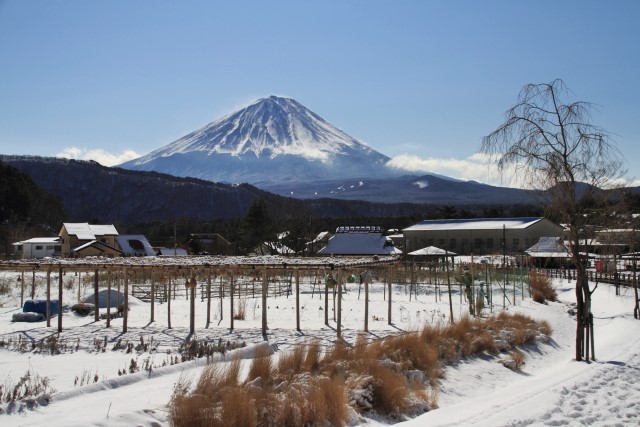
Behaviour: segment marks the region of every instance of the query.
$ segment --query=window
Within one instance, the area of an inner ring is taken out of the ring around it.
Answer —
[[[474,240],[474,248],[478,248],[478,249],[482,247],[482,239],[477,238],[475,239]]]
[[[42,250],[43,248],[43,246],[41,245],[36,245],[35,248],[35,250]]]
[[[492,238],[488,238],[487,241],[487,247],[489,250],[493,249],[493,246],[494,242]]]
[[[450,239],[450,241],[449,246],[450,250],[455,250],[457,247],[457,243],[456,239]]]
[[[513,248],[515,248],[519,247],[520,242],[519,239],[520,238],[513,238]]]
[[[434,244],[434,239],[427,239],[427,246],[433,246]]]
[[[443,248],[445,244],[445,239],[439,239],[438,244],[440,248]]]
[[[54,248],[54,246],[52,245],[47,245],[46,248],[48,250],[53,250]]]

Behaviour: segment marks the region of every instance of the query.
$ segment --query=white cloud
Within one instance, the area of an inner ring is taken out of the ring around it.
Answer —
[[[477,153],[473,155],[462,159],[449,158],[445,159],[435,158],[421,158],[417,156],[407,154],[399,155],[391,159],[386,165],[392,168],[412,173],[434,173],[462,180],[471,180],[492,185],[496,185],[512,187],[519,187],[519,182],[507,182],[497,174],[496,168],[490,161],[487,155]]]
[[[113,154],[101,149],[89,149],[72,146],[64,148],[61,152],[56,154],[56,157],[61,157],[79,160],[93,160],[105,166],[114,166],[141,156],[133,150],[125,150],[118,154]]]

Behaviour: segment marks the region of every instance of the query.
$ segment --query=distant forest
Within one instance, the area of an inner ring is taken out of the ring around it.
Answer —
[[[93,162],[21,156],[0,156],[0,254],[12,253],[11,243],[33,237],[56,236],[63,222],[111,223],[123,234],[145,234],[152,245],[173,247],[174,239],[179,246],[186,247],[192,233],[217,233],[232,243],[238,253],[246,252],[255,239],[274,239],[277,233],[290,231],[288,244],[293,250],[323,231],[334,232],[338,226],[368,225],[400,230],[425,219],[449,219],[458,218],[542,216],[546,213],[543,206],[524,205],[486,206],[425,205],[406,203],[380,203],[329,199],[301,200],[274,195],[247,184],[237,185],[220,184],[196,179],[180,178],[153,172],[138,172],[105,167]],[[640,212],[640,196],[635,188],[623,192],[621,201],[627,210]]]

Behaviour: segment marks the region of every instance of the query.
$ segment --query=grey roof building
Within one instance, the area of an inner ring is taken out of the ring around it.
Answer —
[[[551,236],[560,237],[564,228],[542,217],[523,217],[521,218],[493,218],[471,219],[427,220],[418,223],[403,230],[405,252],[410,252],[430,246],[434,246],[454,252],[460,255],[480,255],[501,253],[505,251],[509,254],[520,254],[538,241],[540,237]]]

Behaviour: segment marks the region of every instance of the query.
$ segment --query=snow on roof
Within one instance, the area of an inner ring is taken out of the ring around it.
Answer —
[[[403,229],[403,232],[410,231],[425,231],[454,230],[493,230],[505,228],[508,229],[524,229],[544,219],[541,217],[525,217],[521,218],[491,218],[469,219],[425,220],[407,228]]]
[[[117,248],[116,248],[104,243],[97,240],[93,240],[77,247],[72,250],[73,252],[77,252],[81,251],[86,248],[91,247],[96,247],[99,249],[105,248],[113,250],[118,252],[122,254],[124,252]]]
[[[360,232],[351,232],[347,233],[339,233],[330,238],[327,245],[318,252],[318,254],[355,255],[384,255],[399,254],[402,252],[393,246],[390,239],[380,233]]]
[[[27,243],[34,244],[51,244],[60,243],[60,238],[58,237],[36,237],[30,239],[14,243],[12,244],[14,245],[18,245]]]
[[[429,246],[424,248],[408,253],[408,255],[415,256],[434,256],[457,255],[453,252],[449,251],[433,246]]]
[[[312,241],[313,243],[318,242],[324,240],[330,236],[330,233],[327,231],[323,231],[318,234],[316,238]]]
[[[374,257],[364,256],[342,257],[338,258],[332,257],[289,257],[266,255],[259,256],[212,256],[174,257],[129,257],[107,258],[101,257],[67,258],[52,260],[40,260],[26,259],[6,261],[0,261],[0,270],[10,270],[18,268],[31,268],[35,266],[39,268],[45,265],[53,265],[58,267],[88,269],[97,266],[106,267],[110,266],[126,268],[131,267],[176,267],[180,268],[189,267],[236,267],[240,266],[253,267],[273,267],[282,268],[282,266],[304,268],[349,267],[375,265],[396,262],[397,258],[393,256],[380,256]],[[173,248],[167,250],[173,253]],[[184,250],[178,249],[178,253]]]
[[[538,243],[524,251],[529,255],[534,257],[549,258],[566,258],[570,256],[570,252],[568,249],[559,237],[541,237]]]
[[[138,256],[142,255],[151,256],[156,256],[155,252],[148,241],[144,235],[116,235],[116,240],[124,254],[128,256]],[[138,244],[133,243],[136,246],[142,246],[142,249],[132,247],[132,242],[138,242]]]
[[[102,225],[83,223],[63,223],[63,225],[69,235],[74,235],[81,240],[95,240],[96,236],[113,235],[119,235],[114,225]]]

